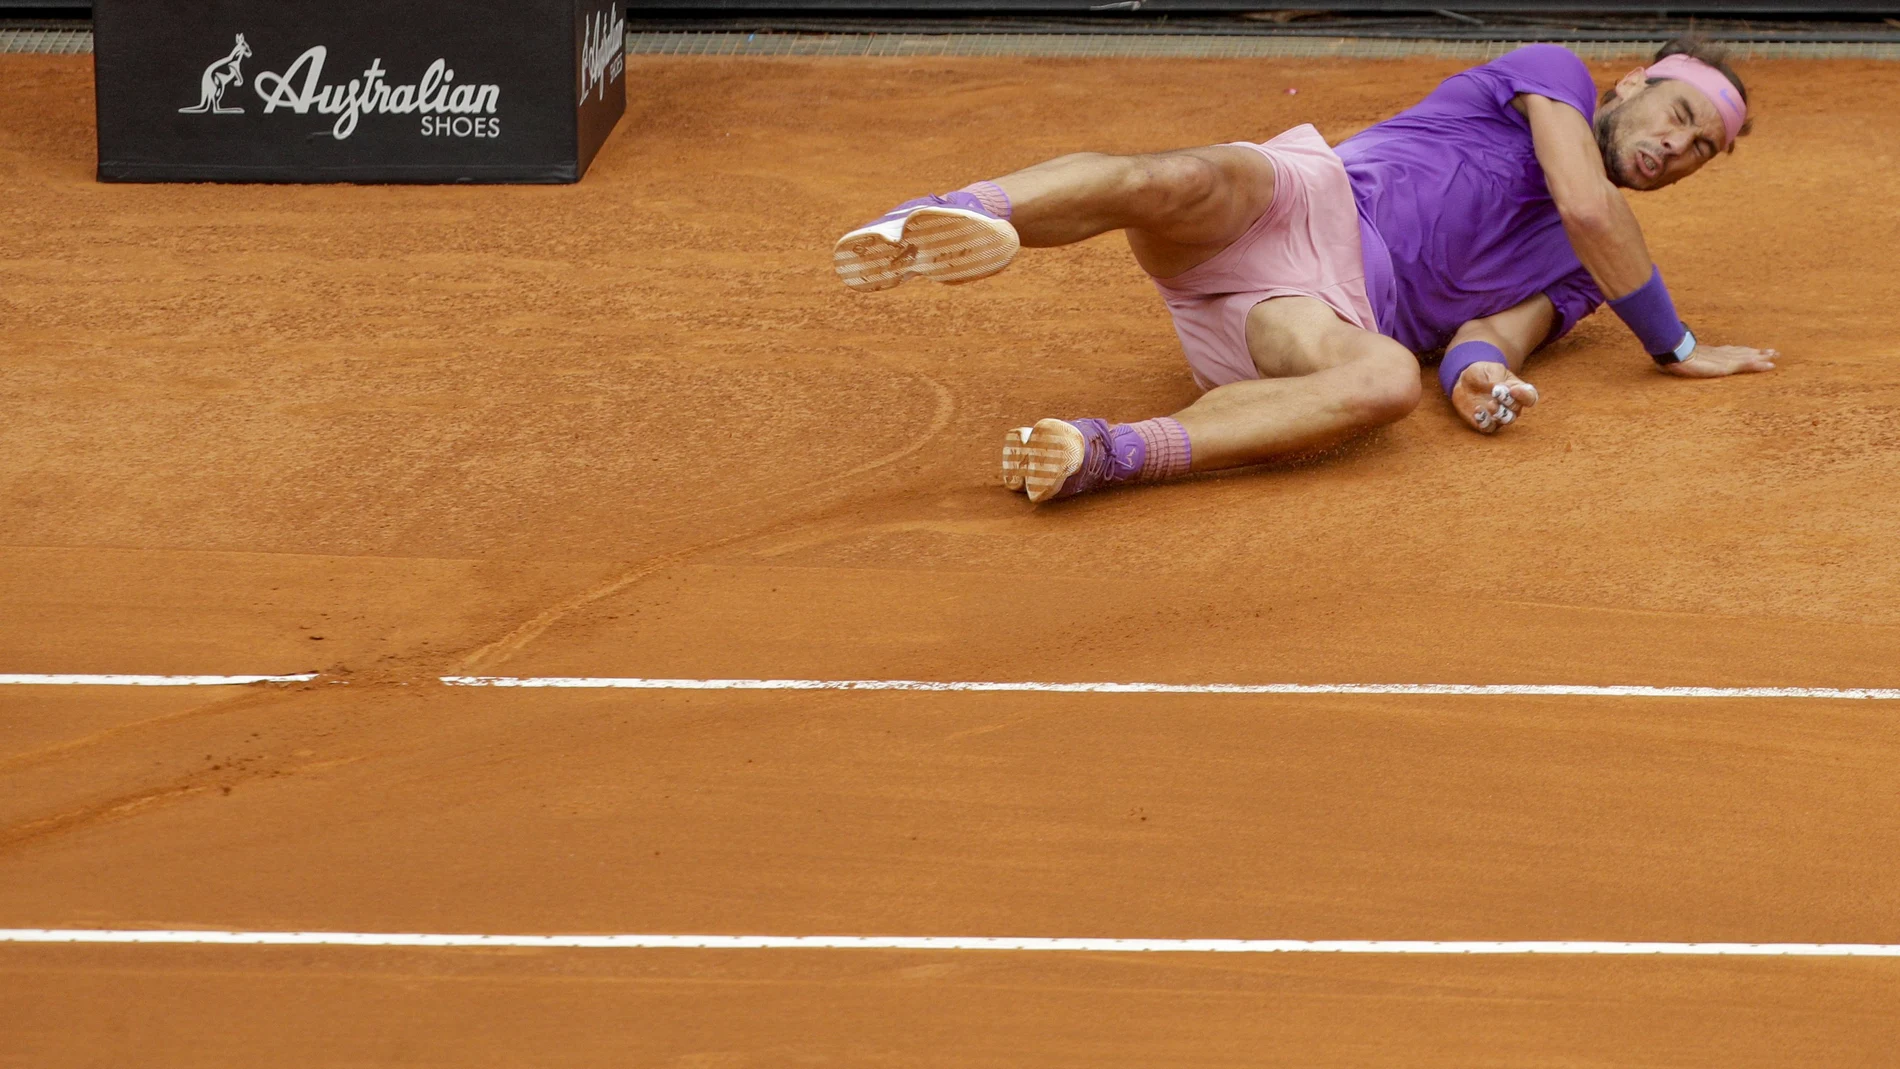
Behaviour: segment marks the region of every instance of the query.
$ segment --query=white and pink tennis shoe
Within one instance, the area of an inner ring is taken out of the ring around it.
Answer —
[[[834,268],[843,282],[852,289],[867,292],[889,289],[914,276],[946,284],[968,283],[993,275],[1008,267],[1021,245],[1016,231],[1010,222],[991,213],[973,194],[961,191],[904,202],[873,222],[844,234],[834,245]]]

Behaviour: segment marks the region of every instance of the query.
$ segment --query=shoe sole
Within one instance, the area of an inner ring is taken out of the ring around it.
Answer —
[[[1003,486],[1010,491],[1022,491],[1025,483],[1024,471],[1027,461],[1027,445],[1032,435],[1032,427],[1020,427],[1007,431],[1004,438],[1001,464]]]
[[[1086,439],[1077,427],[1058,419],[1045,419],[1028,428],[1016,428],[1005,433],[1002,461],[1002,477],[1005,488],[1025,491],[1031,502],[1040,503],[1052,499],[1070,476],[1081,468],[1086,451]]]
[[[851,289],[869,292],[892,288],[915,276],[946,284],[961,284],[989,277],[1007,268],[1021,245],[1017,233],[1008,222],[955,207],[922,207],[904,217],[848,232],[834,246],[834,268],[842,281]]]

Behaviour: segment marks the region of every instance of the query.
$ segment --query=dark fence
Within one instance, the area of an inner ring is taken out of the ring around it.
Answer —
[[[644,16],[698,13],[710,15],[789,11],[912,14],[918,13],[1012,15],[1111,13],[1174,14],[1256,12],[1285,8],[1321,8],[1338,13],[1423,14],[1444,10],[1479,13],[1559,12],[1582,15],[1703,16],[1867,17],[1900,14],[1900,0],[1664,0],[1452,0],[1438,8],[1423,6],[1416,0],[1352,0],[1307,4],[1286,0],[1277,5],[1271,0],[640,0],[629,5],[628,18],[637,20]]]
[[[1152,14],[1230,13],[1275,10],[1274,0],[637,0],[627,5],[629,19],[652,15],[730,15],[752,12],[920,13],[1010,15],[1102,13],[1124,11]],[[1336,0],[1321,5],[1285,0],[1278,6],[1317,8],[1344,13],[1428,13],[1440,10],[1480,13],[1563,13],[1585,15],[1701,16],[1872,17],[1900,15],[1900,0],[1592,0],[1452,0],[1439,8],[1426,7],[1416,0]],[[92,0],[0,0],[0,16],[86,17],[91,13]]]

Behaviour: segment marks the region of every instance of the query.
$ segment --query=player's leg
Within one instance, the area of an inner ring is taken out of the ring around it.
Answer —
[[[996,184],[1008,193],[1015,208],[1012,219],[1026,247],[1047,247],[1074,243],[1113,230],[1124,230],[1140,264],[1149,274],[1166,279],[1212,257],[1243,234],[1272,206],[1275,176],[1271,161],[1253,149],[1222,145],[1133,157],[1083,153],[1058,158],[997,179]]]
[[[840,238],[834,249],[834,265],[844,283],[861,291],[890,288],[913,276],[949,283],[969,282],[1002,271],[1021,245],[1044,247],[1073,243],[1116,229],[1128,229],[1131,246],[1144,269],[1162,278],[1178,274],[1215,255],[1243,233],[1273,203],[1273,165],[1256,151],[1228,146],[1214,146],[1151,155],[1125,156],[1085,153],[1066,156],[944,195],[910,201]]]
[[[1323,302],[1302,296],[1263,301],[1248,314],[1248,345],[1263,379],[1239,381],[1215,388],[1174,416],[1112,426],[1101,420],[1044,420],[1006,435],[1003,463],[1005,485],[1026,491],[1034,502],[1064,497],[1112,483],[1151,481],[1197,472],[1248,465],[1333,444],[1357,432],[1399,420],[1416,408],[1420,395],[1420,375],[1415,356],[1392,339],[1344,323]]]
[[[1195,472],[1242,466],[1334,444],[1360,431],[1397,421],[1414,411],[1421,397],[1421,379],[1417,357],[1394,339],[1347,324],[1320,300],[1286,296],[1260,303],[1248,316],[1248,345],[1263,378],[1232,383],[1211,390],[1173,417],[1182,424],[1192,442]]]

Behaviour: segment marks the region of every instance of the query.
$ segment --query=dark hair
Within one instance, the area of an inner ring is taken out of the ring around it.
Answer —
[[[1726,47],[1696,35],[1683,35],[1668,41],[1653,55],[1652,63],[1673,55],[1684,55],[1707,64],[1723,75],[1736,89],[1746,107],[1748,103],[1748,92],[1742,80],[1730,65]],[[1752,127],[1752,116],[1746,118],[1738,133],[1738,137],[1749,133]],[[1614,88],[1603,92],[1600,102],[1607,104],[1614,96]],[[1650,79],[1648,84],[1653,85],[1665,79]],[[1732,141],[1728,148],[1732,152],[1735,146]]]

